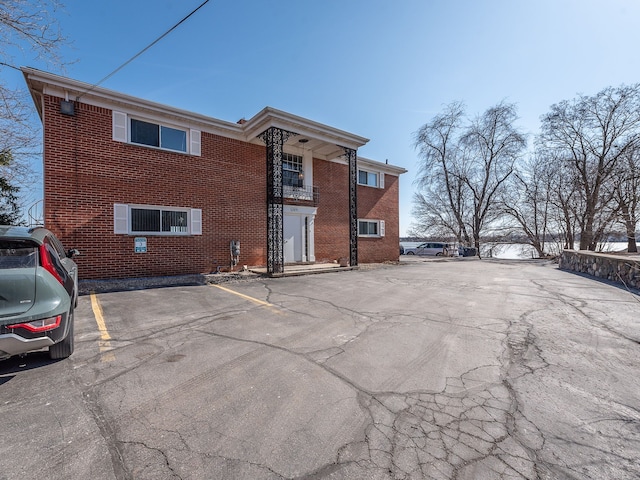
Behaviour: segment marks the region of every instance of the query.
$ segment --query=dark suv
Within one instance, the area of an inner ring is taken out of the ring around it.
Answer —
[[[65,251],[60,241],[47,229],[40,227],[33,228],[9,226],[0,226],[0,360],[48,347],[50,358],[55,359],[67,358],[74,350],[73,331],[74,308],[77,304],[78,292],[77,266],[72,259],[73,255],[78,254],[76,250]]]

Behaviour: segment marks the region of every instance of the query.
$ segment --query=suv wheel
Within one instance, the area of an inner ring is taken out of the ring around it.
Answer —
[[[49,347],[49,355],[51,359],[63,359],[69,357],[73,353],[74,349],[74,312],[72,307],[69,313],[69,330],[67,336],[60,342]]]

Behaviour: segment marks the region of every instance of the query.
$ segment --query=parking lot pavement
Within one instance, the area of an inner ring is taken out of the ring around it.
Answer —
[[[52,362],[40,353],[0,363],[1,479],[34,478],[99,479],[419,479],[554,479],[558,478],[633,479],[640,477],[640,382],[640,296],[616,287],[562,271],[548,262],[441,259],[303,277],[263,279],[212,286],[179,287],[82,296],[76,314],[76,351],[68,360]]]

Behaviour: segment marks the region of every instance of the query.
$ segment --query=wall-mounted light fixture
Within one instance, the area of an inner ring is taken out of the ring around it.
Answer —
[[[75,115],[74,101],[65,100],[61,100],[60,105],[60,113],[71,116]]]
[[[75,107],[74,102],[69,100],[69,92],[65,90],[65,96],[64,100],[61,100],[60,107],[60,113],[71,116],[75,115]]]

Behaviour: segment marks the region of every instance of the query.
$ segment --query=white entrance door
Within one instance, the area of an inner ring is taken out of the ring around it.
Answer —
[[[317,213],[317,208],[313,207],[285,205],[283,209],[283,239],[284,243],[283,247],[284,259],[284,263],[307,262],[315,262],[314,231],[315,216]]]
[[[289,215],[285,214],[284,217],[283,231],[284,235],[284,263],[302,262],[302,249],[303,241],[302,234],[301,215]]]

